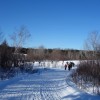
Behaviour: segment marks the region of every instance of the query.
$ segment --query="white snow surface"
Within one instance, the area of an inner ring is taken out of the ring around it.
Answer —
[[[74,67],[71,71],[65,70],[63,69],[65,68],[58,68],[60,69],[55,68],[51,68],[43,69],[45,68],[40,68],[38,72],[34,74],[22,74],[11,79],[2,81],[0,83],[0,100],[100,100],[100,96],[94,95],[89,94],[81,90],[71,81],[70,74],[74,69]]]

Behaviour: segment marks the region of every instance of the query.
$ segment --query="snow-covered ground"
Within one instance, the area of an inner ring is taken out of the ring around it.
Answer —
[[[34,65],[34,68],[40,68],[38,67],[49,68],[61,68],[59,69],[64,68],[64,66],[66,63],[67,61],[68,63],[71,62],[75,63],[75,65],[77,65],[81,62],[78,60],[68,60],[66,61],[52,61],[54,62],[50,61],[46,61],[42,62],[39,64],[39,62],[35,62],[34,64],[30,62],[31,65]]]
[[[76,68],[74,67],[71,71],[65,70],[64,71],[64,67],[65,61],[64,63],[60,62],[56,63],[56,67],[57,67],[58,64],[60,66],[57,68],[53,67],[55,64],[55,63],[51,65],[51,62],[47,63],[46,62],[45,67],[47,67],[49,64],[49,68],[44,68],[39,68],[39,71],[37,73],[33,74],[21,74],[17,76],[12,78],[13,79],[5,80],[0,82],[0,100],[100,100],[100,96],[92,95],[87,93],[83,91],[78,88],[77,87],[71,80],[70,76],[69,76],[71,72]],[[38,66],[38,62],[36,62],[34,66]],[[80,63],[75,61],[74,63],[76,64]]]

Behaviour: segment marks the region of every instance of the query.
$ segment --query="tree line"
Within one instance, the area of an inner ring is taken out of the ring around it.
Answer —
[[[4,68],[7,68],[5,67],[10,68],[12,65],[13,63],[15,67],[18,67],[18,63],[20,62],[24,62],[26,61],[30,62],[30,61],[32,62],[39,61],[39,62],[47,60],[56,61],[74,60],[90,60],[94,59],[93,56],[94,58],[93,53],[95,52],[91,51],[79,50],[67,49],[69,50],[65,49],[67,50],[57,49],[47,49],[43,47],[35,48],[22,48],[18,49],[18,50],[17,52],[15,47],[10,47],[5,39],[1,44],[0,47],[0,66]],[[100,56],[96,55],[99,56],[96,58],[100,58]]]
[[[37,61],[41,61],[48,60],[57,61],[74,60],[93,60],[100,59],[100,48],[99,39],[100,41],[98,33],[96,32],[91,33],[87,40],[86,39],[85,45],[85,49],[83,50],[67,49],[47,49],[43,46],[41,46],[37,48],[24,48],[24,44],[26,44],[28,39],[31,36],[29,32],[25,26],[20,27],[17,31],[16,30],[13,34],[12,33],[10,37],[12,41],[12,46],[9,46],[9,45],[6,40],[3,40],[3,42],[1,42],[0,49],[0,66],[6,69],[10,69],[13,66],[17,67],[19,66],[19,62],[24,63],[26,61],[32,62]],[[0,32],[0,41],[2,41],[3,34],[4,33]]]

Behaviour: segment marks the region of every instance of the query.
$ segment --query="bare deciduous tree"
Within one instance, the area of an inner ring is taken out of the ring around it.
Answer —
[[[14,52],[13,59],[14,66],[18,66],[18,64],[19,60],[22,60],[23,59],[20,53],[20,49],[24,46],[24,43],[25,45],[27,41],[30,36],[30,34],[26,27],[24,26],[22,26],[18,29],[20,30],[18,30],[11,35],[11,39],[13,44],[14,49],[15,48]],[[24,62],[24,61],[23,60],[23,62]]]
[[[89,51],[93,51],[92,57],[96,59],[96,55],[99,50],[100,53],[100,34],[96,31],[91,33],[90,33],[86,41],[85,40],[84,49]],[[88,55],[87,54],[87,56],[88,56]]]
[[[0,45],[3,39],[3,32],[0,31]]]
[[[85,45],[86,49],[92,50],[96,50],[96,51],[100,49],[99,46],[100,48],[100,37],[99,33],[95,31],[95,32],[90,33],[86,41],[85,40]]]
[[[13,43],[13,45],[15,48],[15,53],[18,53],[20,48],[23,47],[23,46],[26,42],[30,36],[30,34],[26,27],[25,26],[21,26],[23,27],[19,27],[21,28],[15,32],[11,35],[11,39]]]

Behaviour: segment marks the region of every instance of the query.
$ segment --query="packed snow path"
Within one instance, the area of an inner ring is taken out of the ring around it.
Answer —
[[[63,70],[59,69],[40,69],[38,73],[32,74],[22,75],[19,77],[14,78],[10,80],[4,82],[0,84],[0,100],[100,100],[100,98],[96,96],[97,97],[88,94],[84,92],[83,92],[77,88],[73,82],[71,82],[69,76],[70,72],[68,71]]]

